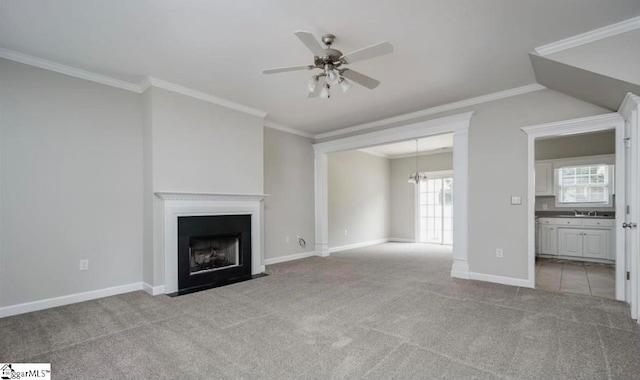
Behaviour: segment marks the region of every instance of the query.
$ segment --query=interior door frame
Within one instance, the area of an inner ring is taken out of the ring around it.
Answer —
[[[520,129],[528,135],[528,274],[528,281],[531,288],[535,287],[535,140],[544,137],[556,137],[615,129],[615,179],[616,199],[615,204],[616,216],[615,220],[616,242],[616,273],[615,277],[616,283],[616,300],[625,301],[625,284],[626,270],[624,229],[622,225],[624,220],[626,200],[625,187],[625,123],[623,117],[618,113],[610,113],[600,115],[557,122],[528,126]]]
[[[381,145],[449,133],[454,133],[453,156],[453,166],[454,186],[454,197],[456,204],[453,215],[454,219],[453,232],[453,261],[451,276],[470,280],[470,274],[468,262],[468,161],[468,137],[471,117],[474,111],[423,121],[376,131],[314,144],[315,188],[316,256],[329,256],[328,215],[328,163],[327,154],[336,152],[366,148]]]
[[[625,120],[625,126],[628,132],[629,146],[633,148],[629,150],[630,173],[636,173],[636,177],[630,181],[630,191],[628,192],[627,203],[629,210],[626,215],[628,222],[640,223],[640,179],[640,135],[640,97],[628,92],[620,107],[619,112]],[[630,276],[628,289],[629,293],[626,298],[631,305],[631,316],[640,322],[640,226],[626,231],[629,241],[629,248],[630,256],[628,261]]]
[[[414,217],[414,241],[418,243],[422,243],[420,240],[420,211],[419,186],[415,186],[414,191],[414,208],[415,212]],[[453,178],[453,170],[445,170],[441,171],[422,172],[429,178]],[[454,183],[454,190],[455,188],[455,181]],[[455,204],[455,197],[454,199],[454,206]],[[443,243],[439,243],[443,245]]]

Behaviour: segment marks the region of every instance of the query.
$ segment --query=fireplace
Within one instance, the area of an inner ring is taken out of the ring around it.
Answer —
[[[207,216],[194,216],[178,217],[178,294],[183,294],[246,280],[252,278],[251,265],[251,215],[209,215]]]

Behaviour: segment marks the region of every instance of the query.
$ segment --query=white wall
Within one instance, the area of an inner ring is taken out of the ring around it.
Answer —
[[[311,139],[269,128],[264,128],[264,163],[265,193],[269,195],[264,201],[265,221],[265,258],[268,259],[306,252],[315,250],[314,163],[313,140]],[[306,248],[301,247],[298,243],[297,236],[302,237],[306,242]],[[289,236],[289,244],[285,241]]]
[[[389,238],[390,228],[390,163],[388,159],[357,151],[348,151],[328,154],[328,204],[329,244],[331,248]],[[347,236],[343,233],[347,229]]]
[[[153,286],[164,285],[164,210],[163,201],[153,193],[159,192],[263,194],[264,187],[263,126],[262,118],[156,87],[150,87],[143,95],[145,114],[145,137],[151,141],[145,141],[145,177],[151,184],[152,193],[148,192],[149,184],[145,188],[145,221],[153,220],[153,227],[145,226],[145,282]],[[153,268],[153,278],[149,279],[149,267]]]
[[[0,167],[1,178],[0,307],[138,282],[142,281],[142,151],[143,127],[141,98],[137,94],[0,59],[0,122],[2,141]],[[89,259],[89,271],[79,271],[79,259]]]
[[[391,193],[391,217],[390,234],[392,238],[415,240],[415,215],[416,211],[415,200],[415,196],[416,186],[408,183],[408,177],[410,173],[415,172],[416,165],[414,156],[407,158],[391,159],[391,166],[390,189]],[[430,154],[419,157],[419,171],[426,172],[452,170],[453,166],[453,153]]]

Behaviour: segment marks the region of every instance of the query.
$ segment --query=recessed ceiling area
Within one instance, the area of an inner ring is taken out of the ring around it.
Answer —
[[[313,134],[326,132],[534,83],[535,79],[527,53],[539,46],[640,15],[640,0],[527,1],[497,0],[369,1],[365,0],[316,2],[293,0],[263,1],[202,1],[130,0],[126,1],[76,0],[37,1],[0,1],[0,47],[118,79],[136,83],[150,76],[265,111],[270,121]],[[345,94],[335,91],[330,99],[308,99],[306,85],[311,73],[305,71],[263,76],[262,68],[311,64],[313,57],[293,34],[296,30],[306,30],[318,37],[329,32],[338,36],[333,46],[345,53],[382,41],[388,41],[395,47],[392,54],[353,64],[352,68],[382,82],[374,91],[357,85]]]
[[[411,157],[415,155],[416,151],[416,140],[409,140],[406,141],[361,149],[360,151],[392,159],[406,157]],[[418,154],[438,153],[438,151],[447,152],[453,147],[453,134],[450,133],[418,139]]]

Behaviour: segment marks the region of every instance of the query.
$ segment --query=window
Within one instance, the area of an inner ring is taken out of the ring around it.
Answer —
[[[556,187],[556,206],[561,207],[609,207],[613,205],[613,166],[604,164],[594,164],[590,165],[568,166],[555,169]]]
[[[452,177],[443,177],[439,178],[429,175],[427,181],[420,182],[419,187],[419,241],[424,242],[452,245],[453,231],[453,181]]]

